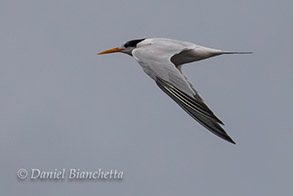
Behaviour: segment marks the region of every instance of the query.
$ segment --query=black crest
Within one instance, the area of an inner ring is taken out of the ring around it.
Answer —
[[[136,47],[138,43],[146,39],[135,39],[137,40],[132,40],[125,43],[124,46],[125,48],[132,47]]]

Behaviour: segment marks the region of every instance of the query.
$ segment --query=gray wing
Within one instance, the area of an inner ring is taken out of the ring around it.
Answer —
[[[216,135],[227,141],[232,143],[235,144],[235,143],[228,135],[225,131],[220,125],[222,123],[213,113],[202,100],[200,97],[191,97],[169,83],[158,78],[156,81],[157,85],[168,95],[183,109],[193,118],[196,120],[210,131]]]

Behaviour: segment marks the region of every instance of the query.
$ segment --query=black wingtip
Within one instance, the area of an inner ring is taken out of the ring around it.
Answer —
[[[231,137],[227,134],[224,136],[219,136],[228,142],[233,143],[231,144],[235,144],[237,143],[233,141]]]
[[[228,135],[228,138],[225,140],[231,143],[236,145],[236,141],[235,143]]]
[[[216,132],[212,129],[209,129],[211,128],[203,124],[203,126],[204,126],[216,135],[228,142],[234,144],[236,144],[236,142],[227,134],[223,128],[219,126],[220,128],[220,130],[221,128],[223,132],[222,133]]]
[[[223,132],[224,133],[220,134],[217,132],[213,132],[213,130],[211,130],[212,132],[221,138],[227,141],[228,142],[233,143],[231,144],[236,144],[236,142],[227,134],[225,130],[221,127],[220,130],[221,128]]]

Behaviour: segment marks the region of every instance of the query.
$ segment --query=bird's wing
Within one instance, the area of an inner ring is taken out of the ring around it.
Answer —
[[[182,108],[192,117],[205,127],[210,131],[220,137],[230,142],[235,144],[235,143],[228,135],[225,131],[220,125],[219,123],[220,123],[217,117],[213,118],[210,116],[214,116],[214,115],[203,102],[198,102],[198,101],[195,97],[191,97],[172,85],[160,79],[159,79],[157,80],[156,81],[157,85],[167,94]],[[206,109],[208,110],[202,110],[204,109],[202,108]],[[209,115],[206,114],[208,113]]]
[[[235,143],[227,134],[220,124],[223,124],[214,114],[204,102],[203,100],[188,81],[186,77],[182,74],[181,70],[174,65],[171,61],[172,56],[174,55],[174,51],[171,52],[159,50],[153,46],[149,46],[151,47],[146,47],[134,49],[133,53],[133,57],[138,61],[146,73],[152,77],[156,82],[159,87],[168,95],[182,108],[192,117],[205,127],[210,131],[220,137],[232,143]]]

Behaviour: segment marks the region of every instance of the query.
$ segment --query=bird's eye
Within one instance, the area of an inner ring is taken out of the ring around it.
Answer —
[[[124,47],[127,48],[130,46],[130,43],[128,42],[124,44]]]

